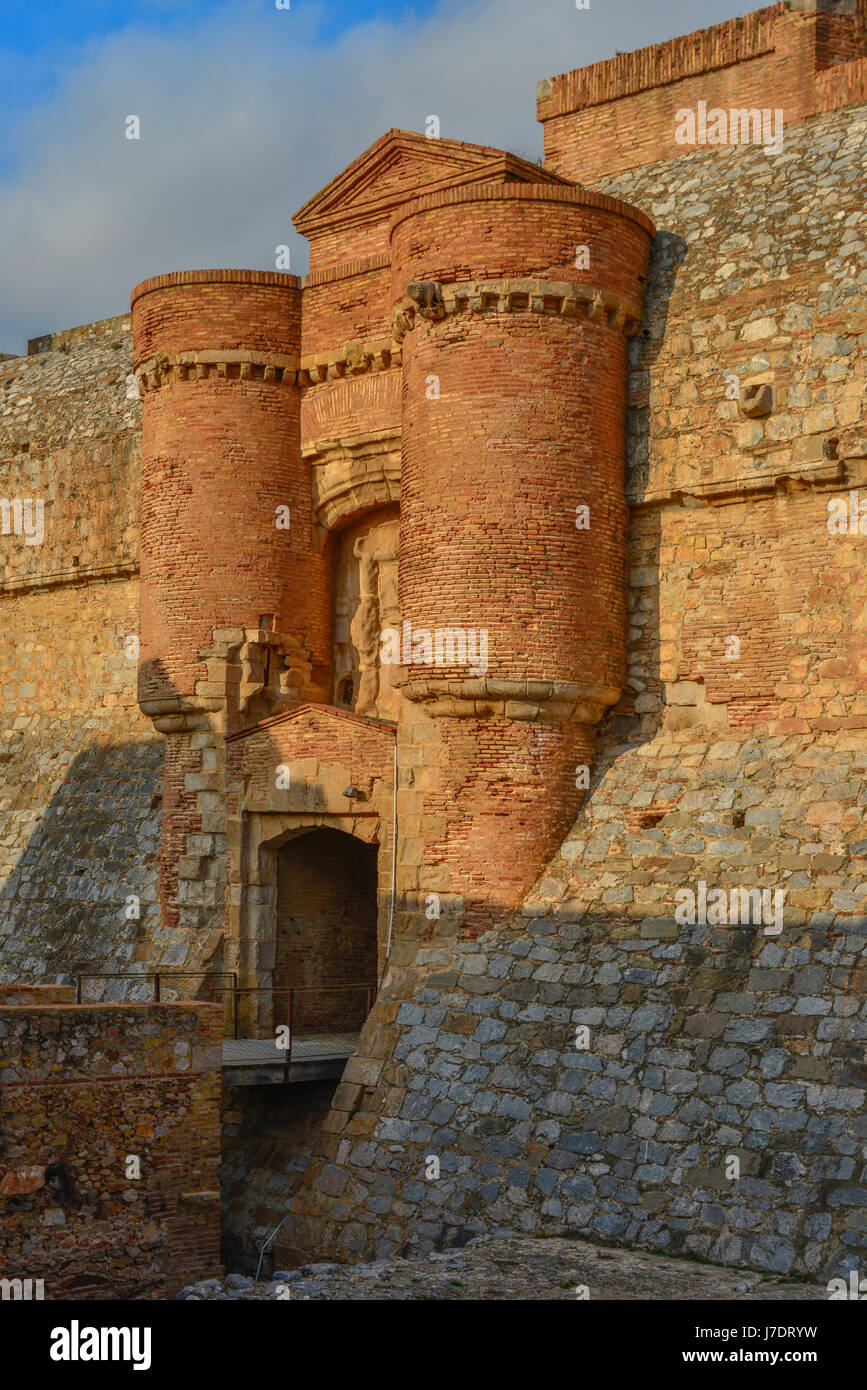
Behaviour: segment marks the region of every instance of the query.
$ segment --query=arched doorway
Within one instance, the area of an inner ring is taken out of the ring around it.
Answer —
[[[289,991],[292,990],[293,1030],[296,1034],[357,1032],[364,1022],[375,994],[378,962],[377,923],[377,847],[336,829],[318,828],[288,841],[277,852],[277,905],[274,973],[275,1021],[288,1022]]]

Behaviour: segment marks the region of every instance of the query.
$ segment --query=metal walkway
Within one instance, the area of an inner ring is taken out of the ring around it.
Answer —
[[[359,1034],[354,1033],[324,1033],[293,1039],[288,1067],[286,1050],[277,1047],[274,1039],[226,1039],[223,1043],[223,1082],[228,1085],[281,1084],[323,1079],[340,1079],[347,1060],[356,1050]]]

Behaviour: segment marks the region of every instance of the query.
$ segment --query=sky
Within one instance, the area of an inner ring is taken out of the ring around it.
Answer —
[[[597,0],[579,11],[574,0],[287,0],[218,0],[0,0],[0,352],[24,353],[28,338],[128,311],[132,285],[153,274],[196,267],[229,266],[274,269],[276,246],[289,245],[293,273],[307,270],[306,242],[291,229],[291,214],[390,127],[424,131],[428,115],[439,116],[441,135],[505,148],[532,159],[542,153],[541,127],[535,120],[536,81],[748,12],[722,0]],[[129,115],[140,119],[140,139],[125,138]]]

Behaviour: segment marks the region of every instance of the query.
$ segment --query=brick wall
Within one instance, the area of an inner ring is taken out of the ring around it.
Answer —
[[[0,998],[2,1148],[0,1152],[0,1269],[3,1277],[44,1279],[45,1298],[170,1298],[191,1279],[219,1274],[219,1125],[222,1010],[218,1005],[78,1005],[68,1002],[25,1000],[14,989]],[[130,1157],[138,1158],[140,1177],[131,1177]]]
[[[321,829],[288,842],[277,855],[277,932],[274,973],[275,989],[309,991],[294,995],[293,1023],[299,1033],[352,1031],[359,1028],[366,1018],[372,997],[362,990],[346,991],[346,986],[377,985],[378,952],[377,947],[378,886],[377,849],[332,829]],[[275,1021],[288,1022],[288,995],[279,996],[279,1018],[275,1007]]]
[[[474,931],[520,901],[581,803],[578,769],[592,762],[592,727],[622,689],[625,634],[625,516],[623,494],[627,303],[637,328],[651,225],[622,204],[575,190],[510,184],[446,192],[414,201],[395,216],[392,241],[394,297],[416,282],[441,282],[443,306],[420,310],[403,343],[404,394],[399,585],[401,619],[414,631],[456,630],[467,637],[467,653],[445,662],[446,650],[403,654],[402,693],[442,723],[414,743],[414,716],[402,717],[398,762],[408,775],[402,789],[401,888],[409,894],[436,892],[448,919]],[[591,246],[590,268],[575,271],[576,253],[581,245]],[[589,530],[577,527],[580,506],[588,507]],[[553,286],[578,282],[558,299]],[[578,298],[584,288],[599,314]],[[482,633],[488,650],[480,665]]]
[[[632,52],[539,83],[537,113],[544,125],[546,166],[575,181],[592,183],[601,178],[689,152],[675,140],[676,114],[705,102],[707,109],[782,109],[785,132],[819,110],[828,110],[829,92],[835,92],[835,106],[863,98],[863,66],[859,61],[867,52],[864,0],[860,0],[845,14],[824,13],[813,3],[770,6],[711,28]]]
[[[718,25],[539,82],[538,114],[545,127],[546,166],[574,181],[587,183],[690,151],[675,138],[679,110],[696,110],[700,100],[707,108],[781,110],[785,134],[818,111],[863,99],[863,58],[867,51],[867,8],[861,0],[846,14],[824,14],[809,2],[790,8],[780,3]]]

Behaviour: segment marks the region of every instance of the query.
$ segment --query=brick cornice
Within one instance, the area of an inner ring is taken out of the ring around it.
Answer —
[[[513,720],[569,721],[589,725],[597,724],[608,706],[616,704],[622,693],[619,688],[553,679],[487,677],[417,677],[417,667],[405,667],[400,689],[407,700],[425,705],[427,712],[433,716],[475,718],[498,717]]]
[[[623,218],[643,228],[652,238],[655,234],[655,224],[647,214],[621,199],[574,184],[542,184],[502,183],[450,188],[420,197],[404,204],[391,218],[390,236],[401,223],[419,214],[461,204],[480,202],[542,202],[567,204],[604,211]]]
[[[231,380],[262,380],[273,383],[296,385],[299,363],[299,357],[242,349],[186,350],[172,354],[160,353],[140,365],[135,372],[143,392],[152,391],[167,382],[192,379],[197,380],[215,376]]]
[[[157,290],[187,285],[230,284],[280,288],[293,292],[299,290],[299,279],[295,276],[284,272],[226,268],[213,268],[172,272],[151,277],[135,286],[131,294],[131,308],[145,295]]]
[[[631,337],[638,329],[642,319],[642,305],[613,291],[600,289],[590,285],[540,278],[505,277],[489,280],[476,280],[445,284],[434,282],[410,284],[406,298],[394,310],[395,337],[398,342],[413,328],[418,316],[433,322],[460,313],[528,313],[585,320],[606,325]],[[431,302],[423,302],[423,292],[427,288]]]

